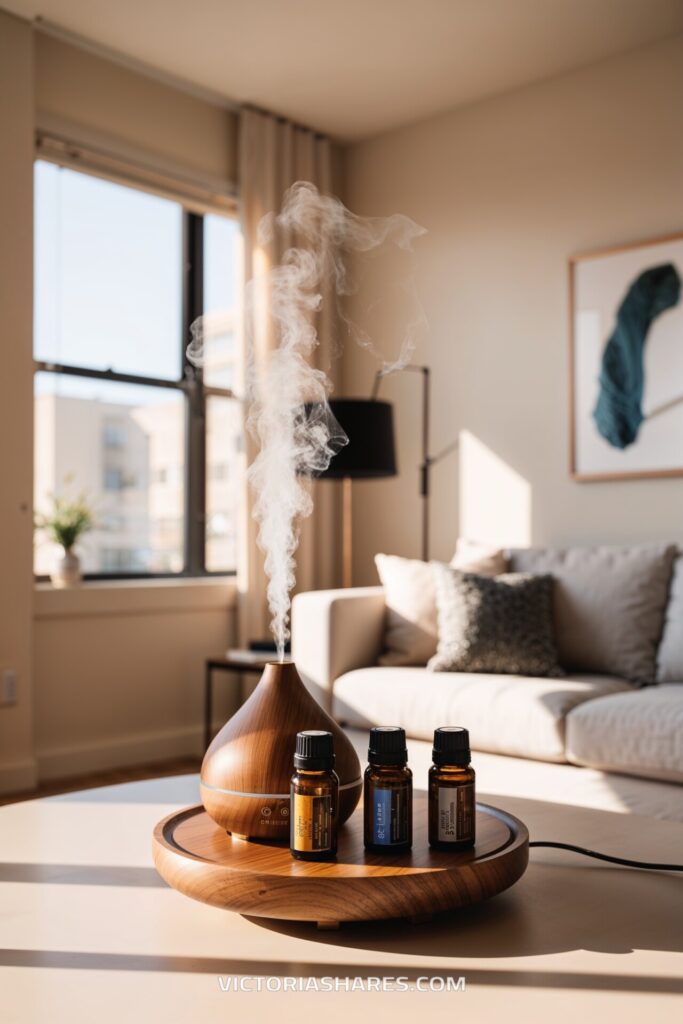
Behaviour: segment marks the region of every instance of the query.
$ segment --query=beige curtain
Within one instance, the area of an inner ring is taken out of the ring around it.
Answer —
[[[332,152],[329,140],[310,131],[259,111],[244,109],[240,115],[239,164],[241,215],[244,238],[244,282],[261,275],[278,263],[283,253],[293,242],[292,238],[277,237],[266,246],[257,243],[257,228],[263,214],[279,210],[285,190],[297,180],[311,181],[322,192],[332,192]],[[337,585],[336,531],[337,519],[337,484],[330,482],[312,483],[315,513],[302,523],[297,559],[297,590],[317,589]],[[252,496],[245,487],[242,510],[239,624],[239,642],[268,636],[269,614],[266,599],[266,582],[262,554],[256,543],[257,528],[251,516]],[[264,288],[256,295],[252,329],[256,365],[267,360],[276,342],[268,310],[269,295]],[[334,379],[335,367],[332,358],[332,317],[328,302],[318,324],[320,344],[315,353],[316,364]],[[246,437],[246,462],[250,463],[256,454],[252,438]]]

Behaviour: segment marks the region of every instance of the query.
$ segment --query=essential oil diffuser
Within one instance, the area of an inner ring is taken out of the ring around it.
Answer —
[[[221,827],[238,836],[285,841],[289,840],[290,786],[297,731],[317,729],[333,732],[336,759],[335,770],[339,778],[339,825],[347,820],[357,806],[362,790],[360,763],[353,746],[340,727],[320,706],[305,687],[293,662],[271,662],[266,665],[258,685],[246,702],[228,721],[214,739],[205,754],[200,777],[201,798],[207,812]]]

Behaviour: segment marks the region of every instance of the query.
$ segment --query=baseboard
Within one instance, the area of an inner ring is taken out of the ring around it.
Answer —
[[[19,793],[34,789],[37,783],[38,775],[38,766],[36,760],[31,757],[20,761],[0,764],[0,793],[4,794]]]
[[[182,757],[200,757],[203,751],[203,735],[201,727],[193,726],[182,729],[151,733],[68,747],[47,749],[37,752],[38,776],[41,782],[100,771],[165,761]]]

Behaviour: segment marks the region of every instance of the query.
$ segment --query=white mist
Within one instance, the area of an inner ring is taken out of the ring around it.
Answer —
[[[313,503],[305,480],[325,470],[333,456],[347,440],[326,404],[332,383],[323,371],[310,365],[318,340],[315,315],[321,311],[324,294],[332,294],[342,331],[373,354],[382,372],[392,372],[410,361],[417,332],[426,322],[411,279],[396,280],[395,287],[411,297],[411,312],[406,316],[397,357],[392,362],[384,359],[366,327],[350,320],[340,300],[357,290],[350,276],[349,258],[361,254],[375,254],[385,246],[408,250],[424,229],[406,217],[362,218],[352,214],[337,198],[321,195],[311,183],[297,182],[286,192],[280,213],[266,215],[259,226],[259,240],[266,243],[276,231],[297,241],[266,277],[248,283],[245,299],[248,377],[248,427],[259,444],[259,452],[247,473],[255,497],[253,514],[259,525],[258,542],[264,553],[271,627],[281,661],[289,635],[290,594],[295,582],[295,559],[301,519],[311,514]],[[253,355],[253,321],[259,314],[256,296],[264,292],[270,296],[270,312],[275,330],[276,346],[258,370]],[[193,325],[193,338],[187,356],[198,365],[203,357],[201,324]]]

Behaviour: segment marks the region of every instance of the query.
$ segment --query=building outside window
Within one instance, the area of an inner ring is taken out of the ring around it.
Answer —
[[[120,449],[124,447],[126,442],[126,433],[125,422],[121,419],[112,419],[110,420],[105,420],[103,427],[103,443],[105,448]]]
[[[234,397],[238,352],[236,339],[239,311],[240,231],[236,220],[221,214],[195,214],[169,199],[39,160],[35,166],[35,462],[34,507],[47,510],[51,495],[85,495],[95,510],[96,527],[78,546],[86,576],[228,573],[236,571],[242,424],[241,403]],[[203,313],[206,342],[205,366],[197,371],[185,358],[190,322]],[[57,552],[39,537],[35,551],[35,573],[40,577],[50,573]]]

